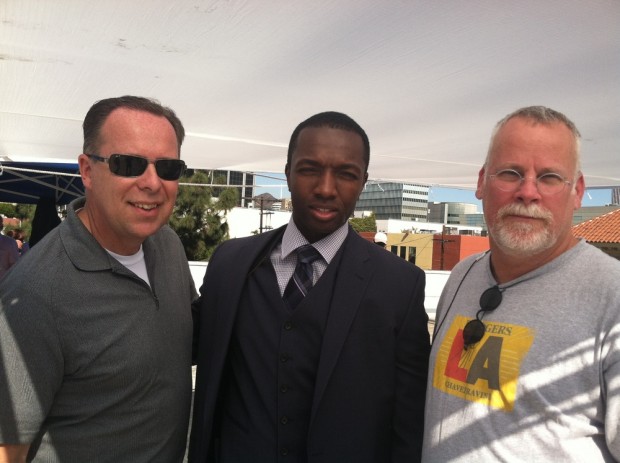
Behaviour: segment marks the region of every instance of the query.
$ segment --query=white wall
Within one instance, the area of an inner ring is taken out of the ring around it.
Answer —
[[[432,270],[425,270],[426,276],[425,299],[425,309],[431,320],[435,320],[435,316],[439,298],[451,272],[450,271]]]
[[[235,207],[227,215],[227,219],[229,226],[229,233],[231,238],[238,238],[251,236],[253,231],[258,231],[260,227],[260,209],[256,208],[245,208]],[[288,223],[292,213],[287,211],[263,211],[263,231],[265,231],[265,227],[277,228]]]
[[[208,262],[204,261],[189,261],[190,271],[195,284],[196,290],[199,290],[202,283],[205,275]]]
[[[477,234],[480,234],[482,227],[476,226],[469,226],[457,224],[446,224],[427,222],[406,221],[394,219],[388,219],[386,220],[376,220],[377,231],[380,231],[386,233],[400,233],[404,230],[430,231],[433,233],[441,233],[443,227],[454,228],[461,230],[469,230],[473,231]]]

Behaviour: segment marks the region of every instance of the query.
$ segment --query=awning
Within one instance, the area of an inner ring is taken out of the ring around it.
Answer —
[[[84,187],[79,172],[78,163],[43,163],[0,162],[0,202],[34,204],[38,202],[39,198],[52,198],[57,205],[63,205],[84,194]]]

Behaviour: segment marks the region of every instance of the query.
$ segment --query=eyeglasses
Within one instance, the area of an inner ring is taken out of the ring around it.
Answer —
[[[107,163],[111,172],[117,176],[126,177],[137,177],[143,174],[146,170],[149,163],[155,165],[156,172],[161,179],[171,181],[178,180],[184,172],[186,168],[185,162],[179,159],[162,159],[152,160],[138,155],[118,154],[113,154],[106,158],[95,154],[85,154],[90,158],[98,161]]]
[[[498,307],[502,301],[502,292],[499,287],[496,285],[482,292],[482,294],[479,301],[480,309],[476,314],[476,318],[468,322],[465,326],[462,332],[465,350],[480,341],[484,335],[485,331],[485,326],[481,319],[484,313],[492,311]]]
[[[527,177],[512,169],[505,169],[493,174],[487,175],[498,189],[505,192],[513,192],[520,188]],[[556,194],[563,190],[565,185],[573,183],[557,173],[546,173],[536,177],[535,182],[539,192],[543,195],[551,195]]]

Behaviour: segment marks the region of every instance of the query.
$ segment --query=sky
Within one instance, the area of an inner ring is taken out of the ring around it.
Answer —
[[[429,202],[464,202],[478,205],[478,210],[482,213],[482,205],[481,201],[477,200],[473,190],[465,190],[449,188],[432,187],[429,193]],[[603,206],[611,203],[611,189],[591,189],[586,191],[582,201],[582,207],[595,206]]]
[[[478,211],[482,212],[482,202],[476,199],[474,190],[470,190],[439,187],[431,187],[429,193],[429,202],[462,202],[478,205]],[[283,174],[264,173],[256,175],[256,185],[260,185],[256,188],[255,195],[267,192],[271,194],[278,199],[290,197]],[[595,206],[603,206],[611,203],[611,189],[587,189],[582,201],[582,207]]]

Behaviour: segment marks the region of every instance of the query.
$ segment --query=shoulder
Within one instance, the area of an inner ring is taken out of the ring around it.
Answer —
[[[60,276],[56,269],[59,269],[68,258],[65,248],[61,240],[59,239],[60,231],[58,227],[49,232],[46,236],[21,257],[15,267],[15,273],[25,273],[33,278],[42,277],[38,284],[44,283],[44,281],[53,280],[56,276]],[[55,269],[51,273],[50,269]]]
[[[598,268],[600,273],[610,272],[617,275],[620,270],[620,260],[617,259],[607,254],[600,249],[586,242],[581,242],[578,246],[582,247],[582,260],[581,264]]]
[[[14,251],[12,250],[16,251],[18,250],[18,246],[16,241],[12,238],[8,236],[2,235],[0,233],[0,248],[5,250]]]
[[[571,278],[581,286],[595,288],[599,288],[598,292],[608,290],[620,294],[617,290],[617,282],[620,281],[620,260],[610,256],[598,248],[582,240],[574,249],[575,253],[567,255],[561,270],[569,278]]]
[[[236,252],[241,250],[247,247],[252,248],[259,246],[264,242],[265,234],[239,238],[233,238],[225,241],[218,245],[216,249],[215,253],[227,253]]]
[[[270,231],[261,234],[238,238],[229,239],[220,244],[216,250],[216,252],[233,252],[245,249],[261,249],[274,240],[276,240],[282,234],[285,227]]]
[[[152,246],[159,253],[163,253],[166,255],[174,255],[181,254],[186,259],[183,244],[174,230],[170,226],[166,225],[155,234],[147,238],[143,244],[146,253],[147,247]]]
[[[150,237],[154,240],[158,241],[173,242],[180,242],[180,239],[174,230],[168,225],[164,225],[159,231]]]
[[[19,313],[19,317],[33,326],[40,314],[53,312],[55,307],[63,308],[63,305],[55,305],[58,300],[62,301],[67,287],[71,285],[78,285],[82,282],[75,275],[75,268],[72,264],[58,236],[58,231],[53,230],[45,236],[45,241],[41,241],[22,257],[16,263],[0,282],[0,312],[11,310]],[[48,318],[42,317],[43,323],[49,323]]]

